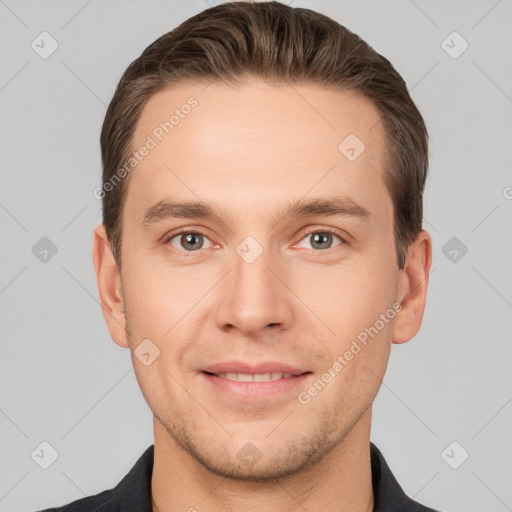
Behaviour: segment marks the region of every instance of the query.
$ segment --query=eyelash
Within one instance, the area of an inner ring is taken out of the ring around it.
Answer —
[[[337,237],[341,240],[340,244],[330,248],[321,250],[309,249],[314,252],[322,253],[334,249],[343,245],[348,244],[345,238],[341,236],[338,232],[331,228],[322,228],[320,229],[315,229],[305,233],[303,235],[300,239],[294,246],[295,246],[307,237],[317,233],[323,234],[327,233]],[[167,245],[173,239],[181,235],[186,234],[198,234],[203,236],[209,239],[207,235],[199,230],[194,228],[182,228],[182,229],[165,238],[164,243]],[[192,255],[201,250],[193,251],[187,251],[183,250],[180,252]]]
[[[319,250],[309,249],[315,252],[320,253],[335,249],[347,243],[346,239],[340,235],[337,231],[331,228],[323,228],[319,229],[315,229],[305,233],[300,239],[298,243],[299,243],[306,238],[314,234],[330,234],[340,239],[341,243],[327,249]],[[298,244],[294,244],[294,246],[296,245]]]

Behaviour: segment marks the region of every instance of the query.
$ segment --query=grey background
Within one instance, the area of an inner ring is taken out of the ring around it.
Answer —
[[[0,134],[1,156],[0,219],[2,230],[0,292],[1,328],[0,379],[0,511],[30,511],[63,503],[115,486],[152,441],[152,417],[135,380],[128,351],[119,348],[110,339],[99,305],[91,255],[92,231],[100,221],[101,206],[91,193],[100,183],[99,133],[106,107],[123,70],[152,41],[209,4],[205,1],[30,1],[0,0]],[[375,403],[372,440],[380,447],[400,483],[411,497],[444,511],[512,511],[512,356],[512,256],[512,174],[510,170],[512,122],[512,1],[293,1],[292,5],[312,8],[329,15],[356,32],[392,61],[407,82],[429,128],[431,139],[431,172],[426,191],[425,226],[433,236],[434,258],[423,328],[413,342],[393,347],[387,373]],[[59,457],[48,469],[42,469],[30,455],[44,440],[54,447]],[[43,30],[49,32],[60,47],[44,60],[30,46]],[[45,263],[39,260],[31,250],[42,237],[48,237],[59,251]],[[445,53],[447,43],[455,52],[463,48],[461,39],[444,39],[456,30],[470,46],[456,59]],[[467,253],[453,261],[452,236],[467,247]],[[464,448],[470,456],[457,470],[447,465],[461,460]],[[454,440],[461,445],[445,451]]]

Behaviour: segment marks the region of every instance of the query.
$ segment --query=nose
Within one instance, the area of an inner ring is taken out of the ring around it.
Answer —
[[[294,313],[292,301],[292,295],[286,284],[286,269],[282,268],[283,262],[269,252],[265,251],[254,261],[248,262],[237,254],[234,255],[234,267],[226,277],[219,300],[219,306],[216,311],[216,318],[217,326],[223,330],[236,330],[248,337],[256,337],[272,331],[276,332],[283,329],[289,329],[294,320]]]

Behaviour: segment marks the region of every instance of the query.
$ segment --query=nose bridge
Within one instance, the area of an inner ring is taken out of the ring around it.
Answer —
[[[269,250],[266,250],[249,236],[237,248],[233,256],[233,270],[229,273],[228,278],[217,314],[217,322],[221,329],[231,325],[246,334],[254,334],[270,325],[279,326],[286,328],[290,325],[293,315],[289,295],[286,288],[274,274],[279,275],[279,258]]]

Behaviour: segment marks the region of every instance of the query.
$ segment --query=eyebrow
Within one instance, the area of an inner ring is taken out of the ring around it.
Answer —
[[[284,217],[297,218],[316,216],[347,216],[360,218],[367,221],[371,216],[370,212],[364,207],[347,198],[331,198],[300,200],[290,203],[288,207],[277,219],[276,224]],[[148,208],[143,214],[140,224],[144,229],[163,221],[174,219],[190,219],[197,218],[206,219],[216,217],[221,218],[220,214],[212,207],[203,202],[197,201],[183,201],[161,200]]]

